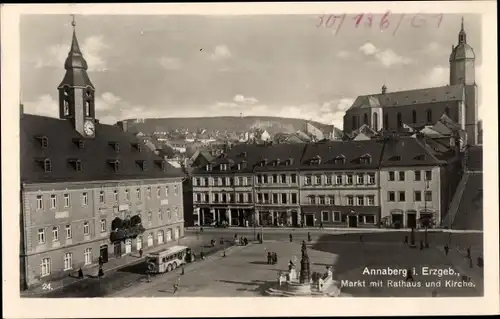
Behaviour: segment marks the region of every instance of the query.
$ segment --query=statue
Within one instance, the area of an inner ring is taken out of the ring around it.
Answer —
[[[307,249],[305,241],[303,241],[302,244],[302,249],[301,247],[302,255],[301,264],[300,275],[299,280],[301,284],[309,284],[310,282],[310,265],[309,258],[307,253]]]

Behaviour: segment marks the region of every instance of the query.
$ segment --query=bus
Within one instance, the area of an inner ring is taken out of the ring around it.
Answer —
[[[146,261],[149,273],[160,273],[169,272],[173,270],[186,263],[186,253],[191,250],[186,246],[178,246],[180,245],[166,248],[153,252],[146,254]]]

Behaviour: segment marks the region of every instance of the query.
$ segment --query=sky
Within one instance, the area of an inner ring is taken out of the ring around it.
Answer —
[[[380,28],[382,15],[373,15],[371,28],[368,15],[364,15],[356,28],[359,17],[351,13],[343,19],[316,15],[182,16],[157,15],[149,16],[89,15],[76,17],[76,31],[80,46],[89,66],[88,74],[96,89],[96,117],[103,123],[113,124],[120,120],[134,118],[219,116],[278,116],[314,120],[342,128],[342,117],[357,96],[379,93],[385,83],[389,92],[445,85],[449,84],[449,57],[452,45],[457,45],[461,16],[452,14],[438,15],[402,15],[388,14],[384,29]],[[64,61],[68,53],[72,34],[71,17],[66,15],[23,15],[21,19],[21,97],[26,113],[58,117],[57,88],[64,75]],[[481,91],[481,15],[464,15],[468,43],[473,47],[476,55],[476,81]],[[480,96],[480,117],[482,113]]]

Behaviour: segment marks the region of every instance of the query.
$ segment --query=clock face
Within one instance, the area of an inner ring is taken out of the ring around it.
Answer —
[[[84,124],[84,132],[87,136],[91,136],[94,135],[95,131],[95,127],[93,122],[89,120],[86,120]]]

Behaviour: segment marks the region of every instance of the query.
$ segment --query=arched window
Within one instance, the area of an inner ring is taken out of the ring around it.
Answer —
[[[412,113],[412,123],[415,124],[417,123],[417,114],[416,110],[413,110]]]
[[[389,129],[389,117],[387,113],[384,116],[384,129],[387,130]]]
[[[363,123],[366,125],[368,125],[368,116],[365,112],[363,119]]]
[[[373,124],[372,126],[375,131],[378,131],[378,115],[377,113],[373,113]]]
[[[398,128],[402,128],[403,124],[402,126],[403,123],[402,122],[402,116],[400,112],[398,112],[397,115],[397,124]]]
[[[426,114],[427,112],[427,123],[432,123],[432,111],[431,109],[427,109]]]
[[[446,107],[445,110],[445,115],[449,117],[450,115],[450,111],[449,107]]]

